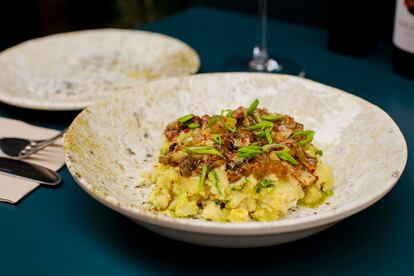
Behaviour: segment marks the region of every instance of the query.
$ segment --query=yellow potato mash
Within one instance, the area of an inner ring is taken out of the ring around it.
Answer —
[[[156,164],[147,176],[154,187],[147,199],[153,211],[179,218],[197,218],[221,222],[274,221],[287,214],[290,209],[297,206],[305,207],[316,207],[332,195],[334,180],[332,168],[321,161],[322,151],[312,144],[314,131],[304,129],[303,125],[295,121],[292,117],[257,108],[257,100],[249,107],[222,111],[220,115],[205,115],[200,117],[190,114],[182,117],[169,124],[164,132],[165,140],[161,148],[160,163]]]

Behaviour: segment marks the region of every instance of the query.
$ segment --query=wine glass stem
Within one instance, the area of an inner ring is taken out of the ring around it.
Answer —
[[[268,0],[258,0],[258,16],[259,20],[258,29],[258,40],[256,45],[253,50],[253,55],[252,60],[250,63],[250,67],[256,70],[261,70],[259,71],[267,70],[267,64],[269,60],[269,56],[267,46],[267,8]]]
[[[263,51],[267,52],[267,0],[258,0],[258,15],[261,22],[260,21],[259,28],[260,28],[259,32],[260,36],[260,40],[258,44],[258,47]]]
[[[295,75],[304,76],[304,72],[301,65],[292,60],[281,57],[275,59],[270,57],[268,52],[267,37],[267,31],[268,23],[267,16],[268,0],[258,0],[258,29],[257,33],[258,37],[256,44],[253,50],[252,59],[249,61],[248,66],[249,70],[259,72],[267,72],[278,73],[291,74]]]

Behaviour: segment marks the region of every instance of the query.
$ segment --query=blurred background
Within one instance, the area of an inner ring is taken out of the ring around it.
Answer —
[[[256,0],[12,0],[1,2],[0,15],[0,25],[2,36],[0,40],[0,50],[11,46],[28,39],[55,33],[76,30],[107,27],[130,28],[145,24],[176,13],[197,5],[205,5],[215,8],[231,10],[256,15],[257,5]],[[269,17],[280,20],[327,29],[332,28],[336,30],[343,28],[334,22],[338,17],[344,17],[348,29],[352,28],[352,23],[355,18],[353,11],[364,11],[364,20],[368,21],[366,25],[372,30],[368,34],[379,40],[390,42],[391,38],[395,5],[395,0],[360,1],[354,0],[343,1],[333,0],[299,0],[291,1],[269,0]]]

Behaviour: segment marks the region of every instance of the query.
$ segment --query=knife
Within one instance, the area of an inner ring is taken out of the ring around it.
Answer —
[[[20,178],[37,182],[40,184],[49,185],[58,185],[61,181],[61,176],[54,171],[49,169],[42,166],[27,162],[3,157],[0,157],[0,174],[3,174],[13,176]]]

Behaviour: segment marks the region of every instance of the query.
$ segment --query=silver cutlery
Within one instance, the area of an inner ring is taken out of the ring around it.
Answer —
[[[14,159],[19,160],[26,158],[35,153],[43,149],[52,144],[60,138],[66,133],[67,129],[64,129],[63,131],[52,137],[48,139],[40,140],[32,140],[19,138],[7,137],[0,139],[0,150],[5,154]]]
[[[39,165],[19,160],[12,159],[10,158],[0,157],[0,174],[8,175],[24,179],[30,180],[46,185],[51,185],[51,186],[59,184],[61,182],[61,178],[59,174],[54,171]]]

